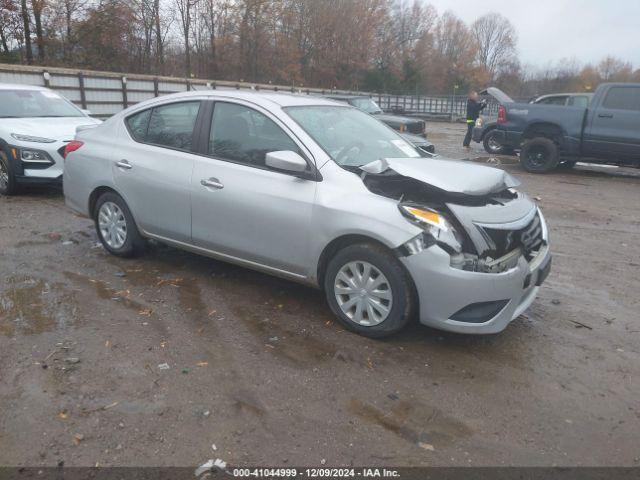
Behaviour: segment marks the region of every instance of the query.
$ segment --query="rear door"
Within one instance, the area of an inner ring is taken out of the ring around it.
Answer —
[[[313,166],[311,156],[278,119],[268,112],[243,102],[217,101],[208,116],[211,120],[211,127],[205,131],[202,143],[205,154],[195,161],[192,187],[193,243],[197,246],[225,255],[274,269],[303,276],[308,273],[309,239],[311,232],[311,219],[317,182],[299,178],[289,173],[273,170],[265,164],[266,152],[292,150],[302,155]]]
[[[623,161],[634,158],[640,158],[640,86],[632,85],[612,85],[603,95],[603,99],[600,105],[591,113],[589,122],[585,128],[583,150],[586,155],[591,155],[610,158]]]
[[[115,184],[124,197],[138,224],[144,231],[154,235],[184,242],[191,242],[191,200],[190,196],[191,180],[196,155],[192,153],[195,149],[194,133],[196,129],[201,102],[197,100],[190,100],[165,104],[126,117],[123,127],[128,131],[123,133],[116,159],[113,166],[113,173]]]

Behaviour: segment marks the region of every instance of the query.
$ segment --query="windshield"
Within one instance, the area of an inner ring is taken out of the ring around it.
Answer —
[[[336,163],[342,166],[361,166],[382,158],[416,158],[420,156],[416,149],[409,143],[384,124],[367,114],[353,108],[336,106],[297,106],[284,109],[290,117],[304,129]]]
[[[73,106],[69,101],[50,91],[44,90],[25,90],[17,89],[15,90],[0,90],[0,118],[21,118],[44,117],[79,117],[83,116],[80,110]]]
[[[381,109],[376,102],[369,98],[356,98],[350,100],[349,103],[359,109],[367,113],[372,114],[382,113]]]

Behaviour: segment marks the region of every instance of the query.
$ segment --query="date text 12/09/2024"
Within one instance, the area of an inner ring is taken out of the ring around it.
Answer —
[[[332,478],[399,478],[400,474],[397,470],[384,468],[307,468],[303,469],[289,468],[241,468],[232,470],[232,475],[237,478]]]

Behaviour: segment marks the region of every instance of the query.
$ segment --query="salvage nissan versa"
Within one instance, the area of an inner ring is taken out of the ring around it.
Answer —
[[[79,132],[75,141],[67,146],[63,181],[67,205],[94,219],[101,244],[114,255],[129,256],[142,252],[147,238],[322,288],[333,312],[347,328],[372,338],[394,334],[416,317],[425,325],[456,332],[485,333],[500,332],[532,303],[550,268],[548,233],[542,213],[526,195],[514,189],[518,182],[503,170],[461,162],[424,158],[390,127],[352,107],[321,98],[280,94],[211,91],[182,93],[144,102],[118,114],[96,128]]]

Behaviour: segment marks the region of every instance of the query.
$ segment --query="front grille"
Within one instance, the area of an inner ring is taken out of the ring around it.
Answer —
[[[483,230],[487,235],[491,241],[492,247],[491,257],[495,258],[499,258],[508,253],[517,247],[521,248],[526,259],[531,260],[536,252],[540,249],[544,241],[542,235],[542,227],[539,216],[537,212],[533,219],[525,228],[518,230],[505,230],[488,228],[484,227]]]
[[[407,132],[411,133],[412,134],[422,135],[423,134],[425,129],[425,125],[424,122],[416,122],[408,124],[407,125]]]
[[[521,230],[519,234],[522,247],[526,258],[530,260],[533,252],[537,252],[543,244],[542,231],[542,227],[539,216],[537,213],[528,226]]]

